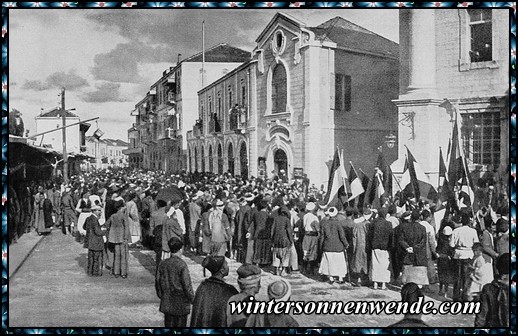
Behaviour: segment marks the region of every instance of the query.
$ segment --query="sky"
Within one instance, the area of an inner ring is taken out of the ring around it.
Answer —
[[[35,117],[40,114],[42,107],[46,112],[60,105],[60,87],[66,87],[66,109],[76,108],[74,112],[83,120],[99,116],[98,122],[93,122],[88,134],[93,133],[98,127],[105,133],[104,138],[121,139],[127,141],[127,130],[135,120],[129,115],[135,104],[145,96],[152,84],[161,77],[163,71],[176,63],[179,52],[184,59],[201,51],[202,40],[201,31],[202,21],[205,21],[205,48],[221,43],[225,43],[251,52],[255,46],[255,40],[273,17],[278,10],[265,9],[43,9],[10,9],[9,14],[9,49],[9,109],[16,109],[22,112],[25,128],[30,130],[30,134],[36,134]],[[316,26],[338,15],[395,42],[399,40],[397,9],[281,9],[286,13],[311,26]]]

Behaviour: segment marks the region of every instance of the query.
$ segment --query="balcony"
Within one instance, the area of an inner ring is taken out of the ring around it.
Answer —
[[[209,132],[212,133],[221,133],[221,127],[222,123],[220,119],[212,118],[211,119],[209,122]]]
[[[244,133],[244,130],[247,128],[248,124],[248,119],[247,110],[244,108],[233,108],[230,113],[229,122],[230,130],[233,131],[240,133]]]
[[[196,124],[193,127],[192,136],[198,138],[202,136],[203,134],[203,120],[197,120]]]

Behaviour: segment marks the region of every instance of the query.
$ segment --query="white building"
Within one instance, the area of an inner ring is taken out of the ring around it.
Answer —
[[[127,158],[123,151],[128,149],[128,143],[118,139],[98,139],[92,136],[88,136],[86,139],[86,146],[88,155],[94,157],[95,161],[93,165],[96,169],[104,169],[114,167],[125,167],[128,165]]]

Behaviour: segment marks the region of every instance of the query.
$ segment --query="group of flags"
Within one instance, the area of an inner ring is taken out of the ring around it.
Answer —
[[[471,206],[474,198],[473,188],[469,176],[466,159],[461,150],[458,125],[455,121],[447,154],[447,161],[444,160],[441,147],[439,150],[439,188],[435,187],[416,160],[414,156],[407,147],[406,159],[403,173],[399,182],[393,178],[393,173],[380,148],[375,170],[371,179],[360,168],[360,175],[351,162],[348,174],[344,163],[343,152],[336,149],[330,171],[327,193],[324,202],[327,206],[339,199],[344,204],[355,204],[359,206],[369,204],[373,208],[381,208],[380,200],[385,196],[393,195],[399,191],[403,203],[408,199],[437,201],[448,204],[457,210],[462,208]],[[393,188],[393,180],[397,186],[398,191]]]

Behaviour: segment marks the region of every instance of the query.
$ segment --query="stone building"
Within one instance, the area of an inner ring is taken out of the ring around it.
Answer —
[[[176,65],[165,70],[160,78],[152,85],[146,96],[137,103],[131,115],[136,117],[134,125],[128,131],[130,146],[125,152],[129,157],[130,164],[134,167],[163,170],[167,172],[177,172],[187,169],[187,148],[186,133],[195,124],[198,117],[198,99],[197,92],[207,83],[214,81],[246,61],[250,59],[250,53],[223,43],[206,50],[204,54],[200,53],[182,60]]]
[[[86,142],[87,154],[94,158],[91,165],[96,169],[100,169],[115,168],[115,167],[122,168],[128,166],[127,158],[123,151],[128,150],[128,143],[118,139],[99,139],[93,136],[86,136]]]
[[[191,170],[199,167],[205,171],[220,172],[233,170],[243,175],[242,168],[247,162],[249,175],[271,177],[284,170],[289,178],[306,173],[311,182],[318,185],[327,183],[329,167],[336,147],[343,149],[346,161],[351,161],[358,167],[369,173],[373,171],[379,147],[385,145],[388,138],[397,133],[397,107],[390,101],[398,97],[399,53],[397,44],[339,17],[330,20],[317,27],[310,27],[289,15],[277,13],[257,38],[252,59],[233,72],[206,87],[199,92],[200,105],[200,115],[206,118],[216,113],[214,120],[222,120],[221,132],[212,132],[204,125],[197,137],[191,136],[188,141],[190,143]],[[243,117],[244,122],[236,132],[231,125],[231,117],[233,113]],[[386,149],[387,160],[395,160],[397,156],[396,149]],[[242,152],[243,147],[249,152],[246,160]],[[242,99],[243,91],[246,97]]]
[[[466,156],[470,169],[483,173],[489,171],[506,172],[508,160],[508,128],[509,118],[508,85],[509,65],[508,59],[509,41],[509,9],[470,9],[449,9],[400,10],[400,57],[401,69],[399,98],[393,102],[398,106],[399,122],[399,160],[392,165],[395,173],[402,171],[405,157],[406,145],[434,184],[438,179],[439,147],[446,154],[454,120],[458,121],[461,130],[463,150]]]

